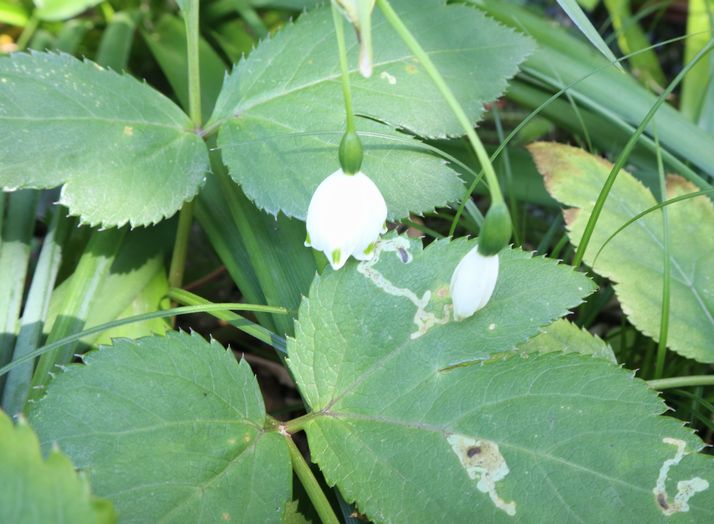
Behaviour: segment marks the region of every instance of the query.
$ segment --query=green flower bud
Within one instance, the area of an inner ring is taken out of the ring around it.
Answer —
[[[510,215],[507,206],[502,202],[497,202],[491,206],[486,215],[479,238],[478,251],[481,255],[488,256],[494,255],[501,251],[509,242],[512,234],[512,227]]]
[[[340,164],[344,173],[350,175],[359,172],[363,158],[363,151],[361,141],[357,134],[353,132],[348,132],[344,134],[339,147],[339,158]]]

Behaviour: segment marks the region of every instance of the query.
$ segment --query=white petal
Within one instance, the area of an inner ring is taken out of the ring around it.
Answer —
[[[454,271],[450,285],[450,289],[454,310],[454,319],[459,320],[467,318],[486,305],[493,294],[498,276],[499,266],[498,256],[482,256],[475,247],[463,257]]]
[[[307,231],[313,248],[324,252],[334,269],[339,269],[349,257],[355,255],[361,259],[370,258],[363,253],[379,236],[386,220],[387,212],[386,204],[378,188],[367,176],[360,172],[353,175],[347,175],[338,170],[324,180],[315,191],[309,205],[306,222]],[[339,257],[333,261],[333,255],[339,249]]]

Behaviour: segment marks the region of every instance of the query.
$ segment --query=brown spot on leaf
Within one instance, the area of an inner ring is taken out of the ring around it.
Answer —
[[[669,505],[666,499],[666,495],[662,493],[659,493],[656,498],[657,502],[661,508],[665,510],[669,509]]]
[[[477,446],[473,446],[467,449],[467,455],[470,459],[471,458],[480,453],[481,453],[481,447]]]

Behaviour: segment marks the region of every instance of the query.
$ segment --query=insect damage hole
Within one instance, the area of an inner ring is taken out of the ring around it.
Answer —
[[[665,516],[670,516],[676,513],[689,511],[688,500],[697,493],[705,490],[709,488],[709,482],[699,477],[694,477],[688,480],[680,481],[677,484],[677,492],[673,501],[670,502],[666,489],[666,483],[670,469],[674,466],[678,465],[682,459],[686,454],[686,444],[683,440],[665,437],[661,440],[665,443],[675,446],[677,449],[674,458],[665,460],[660,469],[656,484],[652,491],[659,508]]]
[[[499,496],[496,490],[496,483],[504,479],[510,471],[497,443],[487,440],[477,440],[467,436],[458,434],[449,434],[447,440],[471,480],[477,480],[477,489],[483,493],[487,493],[496,507],[510,516],[516,515],[516,505],[514,501],[506,502]]]

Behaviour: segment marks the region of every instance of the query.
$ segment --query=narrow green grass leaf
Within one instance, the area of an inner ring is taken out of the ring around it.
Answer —
[[[19,319],[23,298],[31,248],[31,241],[34,228],[36,206],[39,192],[31,190],[25,190],[7,195],[7,216],[3,221],[3,228],[0,237],[0,302],[0,365],[6,364],[11,358],[19,325]],[[0,386],[4,383],[0,378]]]
[[[661,68],[658,57],[653,50],[647,37],[631,14],[629,0],[605,0],[604,3],[608,10],[614,27],[618,34],[618,44],[623,54],[630,54],[635,51],[642,51],[628,59],[630,63],[635,77],[639,78],[641,82],[651,90],[656,91],[666,84],[666,78]]]
[[[36,357],[52,352],[86,337],[118,327],[138,322],[143,322],[154,319],[169,318],[177,315],[236,310],[241,311],[266,312],[273,314],[285,314],[289,312],[283,308],[268,306],[238,303],[215,303],[199,302],[201,305],[179,307],[145,313],[131,317],[116,320],[82,331],[41,347],[34,351],[0,368],[0,377],[17,367],[32,361]],[[269,344],[273,342],[272,337],[263,335],[260,330],[250,329],[253,323],[236,315],[228,318],[233,326]],[[224,316],[217,317],[218,318],[224,319]]]
[[[118,71],[122,71],[126,68],[133,43],[136,24],[130,12],[117,12],[112,18],[102,35],[96,57],[97,63],[105,67]]]
[[[583,11],[576,0],[556,0],[560,6],[578,28],[598,51],[603,54],[607,60],[614,63],[616,67],[624,71],[622,67],[613,53],[602,38],[587,16]]]
[[[58,206],[55,210],[42,246],[24,307],[19,331],[13,353],[13,360],[18,359],[35,350],[40,342],[55,283],[62,259],[62,248],[67,235],[71,220],[64,216],[67,210]],[[2,408],[12,415],[20,413],[28,396],[34,363],[30,362],[11,371],[8,376],[2,396]]]
[[[714,0],[689,0],[686,29],[688,37],[685,43],[684,64],[688,64],[707,43],[714,33]],[[714,71],[714,63],[711,58],[699,63],[688,73],[683,81],[681,94],[680,109],[685,116],[689,118],[696,123],[703,114],[706,92],[711,88]],[[713,128],[709,128],[710,133]]]

